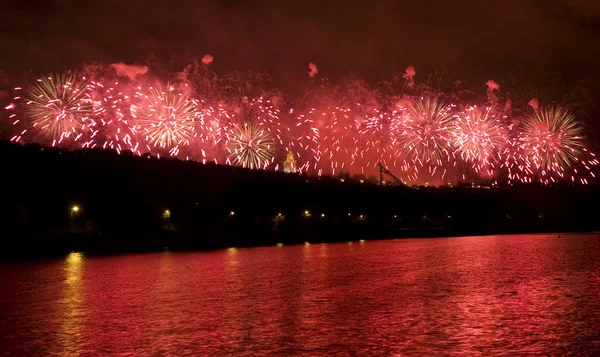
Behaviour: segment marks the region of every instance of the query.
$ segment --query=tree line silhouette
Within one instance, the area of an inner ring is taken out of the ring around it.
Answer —
[[[541,232],[598,230],[600,225],[593,203],[599,198],[598,186],[521,184],[503,187],[474,187],[464,184],[453,187],[424,187],[380,186],[364,178],[316,177],[161,158],[96,149],[70,151],[33,145],[21,145],[0,140],[3,193],[0,205],[0,233],[5,257],[60,254],[73,250],[96,252],[136,251],[165,249],[210,249],[245,246],[349,241],[361,239]]]

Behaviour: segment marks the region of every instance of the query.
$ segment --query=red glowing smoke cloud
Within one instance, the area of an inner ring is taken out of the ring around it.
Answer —
[[[487,91],[488,101],[493,105],[495,105],[498,99],[495,92],[498,92],[500,88],[499,84],[498,84],[493,80],[488,80],[486,84],[487,88],[488,87]]]
[[[539,103],[538,99],[534,98],[528,102],[528,105],[532,107],[536,112],[539,110]]]
[[[487,88],[488,86],[488,91],[498,91],[500,88],[499,84],[498,84],[493,80],[488,80],[486,84]]]
[[[308,67],[309,71],[308,72],[310,78],[313,78],[318,72],[317,66],[314,63],[310,62],[309,61]]]
[[[410,87],[414,87],[414,77],[416,74],[415,68],[412,65],[407,67],[403,76],[403,78],[407,80],[408,82],[408,86]]]
[[[202,58],[202,63],[206,65],[210,65],[213,61],[214,59],[212,55],[210,54],[205,54]]]
[[[145,75],[148,71],[148,67],[146,66],[133,65],[129,65],[122,63],[115,63],[110,65],[119,76],[127,77],[132,80],[139,76]]]

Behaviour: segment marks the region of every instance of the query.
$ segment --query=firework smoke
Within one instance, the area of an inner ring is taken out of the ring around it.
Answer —
[[[208,54],[205,54],[202,58],[201,60],[203,64],[207,65],[207,66],[211,64],[212,63],[214,59],[212,55]]]
[[[313,78],[318,72],[317,66],[314,63],[310,62],[309,61],[308,67],[309,71],[308,72],[310,78]]]
[[[412,88],[413,86],[414,88],[414,77],[416,74],[415,68],[412,66],[408,66],[405,71],[403,78],[407,80],[407,86]]]
[[[111,64],[111,66],[119,76],[126,77],[132,80],[147,73],[148,71],[148,66],[129,65],[122,63],[114,63],[116,64]]]
[[[529,102],[528,105],[532,107],[536,113],[539,109],[539,103],[537,99],[536,98],[532,98]]]
[[[494,80],[488,80],[486,83],[487,88],[488,86],[487,92],[488,100],[491,105],[495,105],[496,104],[498,100],[497,93],[499,91],[500,87]]]

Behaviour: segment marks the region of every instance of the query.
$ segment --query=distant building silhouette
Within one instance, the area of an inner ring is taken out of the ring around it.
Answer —
[[[292,151],[288,151],[286,159],[284,162],[284,172],[287,173],[296,173],[297,171],[297,164],[295,159],[294,154]]]

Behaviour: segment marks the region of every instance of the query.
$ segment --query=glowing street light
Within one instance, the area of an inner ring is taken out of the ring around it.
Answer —
[[[70,212],[71,226],[73,223],[75,214],[80,211],[80,207],[76,205],[75,205],[71,207]]]

